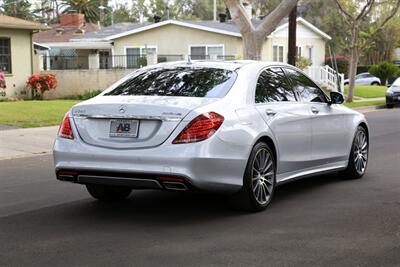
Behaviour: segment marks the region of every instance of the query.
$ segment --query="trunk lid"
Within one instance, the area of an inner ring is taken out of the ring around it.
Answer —
[[[100,96],[74,106],[71,113],[78,132],[83,141],[91,145],[109,148],[122,149],[142,148],[158,146],[164,142],[171,134],[177,126],[190,111],[218,100],[218,98],[184,97],[156,96]],[[120,125],[126,122],[131,123],[137,130],[137,136],[133,137],[119,136],[112,136],[111,129],[115,130],[115,125]]]

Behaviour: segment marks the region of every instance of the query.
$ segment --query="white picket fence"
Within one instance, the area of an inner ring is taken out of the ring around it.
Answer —
[[[317,82],[320,86],[325,87],[329,90],[343,93],[344,87],[344,74],[338,73],[332,68],[327,65],[323,66],[311,66],[309,67],[305,70],[312,79]]]

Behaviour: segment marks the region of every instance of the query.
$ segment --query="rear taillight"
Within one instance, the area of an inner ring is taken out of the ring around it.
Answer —
[[[174,140],[172,143],[174,144],[191,143],[202,141],[207,139],[213,135],[218,129],[222,124],[224,120],[224,117],[217,113],[213,112],[209,112],[200,115],[193,119],[181,132]]]
[[[63,138],[70,139],[74,139],[73,131],[72,130],[71,123],[69,117],[69,113],[66,113],[61,124],[58,132],[58,136]]]

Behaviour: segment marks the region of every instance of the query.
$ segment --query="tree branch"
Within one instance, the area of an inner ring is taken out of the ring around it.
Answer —
[[[396,14],[400,7],[400,0],[397,0],[396,5],[391,11],[391,13],[381,22],[379,26],[377,26],[375,30],[370,34],[371,37],[375,35],[378,31],[382,29],[391,18]],[[362,46],[360,47],[363,48],[364,48],[366,44]]]
[[[340,1],[341,0],[334,0],[336,3],[341,12],[342,13],[346,23],[349,24],[351,24],[355,19],[343,6]]]
[[[243,36],[251,32],[255,32],[255,29],[243,6],[240,1],[241,0],[224,0],[226,5],[228,8],[232,19],[239,28],[240,32]]]
[[[257,38],[265,38],[274,31],[279,24],[285,16],[287,16],[290,12],[297,4],[298,0],[283,0],[268,16],[263,19],[261,23],[257,28],[256,30]]]
[[[373,0],[368,0],[357,17],[356,18],[355,20],[359,20],[363,18],[372,10],[372,6],[373,6],[375,1]]]

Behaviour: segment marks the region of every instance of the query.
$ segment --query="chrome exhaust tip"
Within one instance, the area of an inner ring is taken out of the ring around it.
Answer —
[[[188,189],[188,188],[184,183],[178,182],[167,181],[163,182],[164,187],[168,190],[183,191],[187,191]]]

